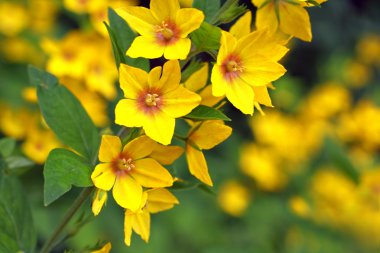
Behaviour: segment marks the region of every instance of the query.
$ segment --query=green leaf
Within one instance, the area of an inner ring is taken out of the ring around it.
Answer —
[[[16,175],[20,175],[35,165],[36,164],[32,161],[22,156],[11,156],[7,158],[6,159],[7,168],[11,174]]]
[[[30,208],[27,199],[22,190],[20,183],[16,177],[6,175],[0,170],[0,246],[0,252],[34,252],[36,241],[36,235]]]
[[[247,8],[245,5],[239,5],[239,0],[226,0],[223,5],[213,17],[210,21],[211,24],[217,25],[229,23],[236,19],[239,16],[246,12]]]
[[[212,195],[216,195],[214,191],[207,185],[203,183],[198,182],[180,181],[176,181],[172,184],[174,185],[169,188],[172,190],[186,190],[199,189],[207,193]]]
[[[216,14],[218,11],[220,7],[220,0],[194,0],[193,4],[192,6],[202,11],[205,15],[205,21],[210,22]]]
[[[203,22],[200,27],[200,28],[190,34],[191,39],[194,44],[199,51],[215,50],[218,50],[220,46],[221,29],[206,22]]]
[[[11,155],[14,150],[16,143],[17,142],[13,139],[9,138],[4,138],[0,140],[0,156],[5,157],[7,157]]]
[[[125,55],[127,50],[128,50],[136,36],[136,35],[131,29],[128,25],[126,21],[121,17],[111,8],[108,8],[108,17],[110,25],[107,28],[109,32],[112,43],[115,56],[116,60],[119,58],[120,61],[116,66],[119,67],[120,62],[125,64],[139,68],[144,69],[142,70],[149,71],[149,60],[142,58],[131,58]]]
[[[229,118],[220,111],[216,109],[207,106],[201,105],[200,105],[195,108],[188,114],[185,116],[184,117],[189,119],[198,120],[218,120],[231,121],[231,119]]]
[[[327,159],[331,161],[356,183],[359,183],[359,180],[360,176],[358,171],[355,167],[350,159],[348,154],[347,151],[343,148],[344,147],[337,142],[339,141],[332,139],[334,138],[327,137],[326,136],[323,150],[326,150],[327,155]]]
[[[44,169],[44,203],[46,206],[54,201],[70,190],[72,186],[83,187],[88,187],[92,185],[91,177],[92,167],[86,160],[74,153],[66,149],[53,149],[50,153],[45,164]]]
[[[79,101],[66,87],[59,85],[57,79],[49,73],[30,67],[29,70],[31,80],[37,87],[38,102],[43,116],[48,125],[63,143],[69,146],[78,152],[90,161],[96,160],[100,140],[98,130]]]

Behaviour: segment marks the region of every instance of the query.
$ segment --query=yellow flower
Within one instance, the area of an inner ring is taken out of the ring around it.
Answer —
[[[140,207],[142,196],[142,187],[164,187],[171,186],[173,182],[173,178],[167,170],[155,160],[149,157],[156,143],[146,136],[139,137],[126,144],[122,150],[122,142],[119,137],[108,135],[103,135],[99,152],[99,160],[101,163],[96,166],[91,176],[93,182],[96,187],[103,190],[108,191],[113,187],[113,196],[116,202],[123,207],[135,211]]]
[[[194,92],[198,93],[201,97],[202,99],[200,104],[205,105],[211,107],[215,105],[223,99],[225,97],[216,97],[212,95],[212,86],[210,85],[206,85],[207,83],[209,71],[209,67],[207,63],[204,63],[202,67],[198,70],[193,73],[183,84],[186,88]]]
[[[148,242],[150,235],[150,214],[156,213],[170,209],[176,204],[180,204],[179,203],[175,196],[167,190],[163,188],[157,188],[155,189],[149,190],[143,193],[143,196],[140,208],[137,212],[133,212],[130,210],[125,211],[124,231],[125,237],[125,244],[130,246],[131,240],[132,230],[139,234],[142,239],[146,242]]]
[[[235,181],[229,181],[224,183],[221,188],[218,195],[218,203],[222,210],[231,215],[238,217],[242,215],[246,210],[250,201],[250,192],[246,187],[239,183]]]
[[[115,123],[129,127],[143,127],[146,134],[153,139],[165,145],[170,143],[174,133],[175,123],[175,118],[183,116],[187,114],[200,103],[200,96],[186,89],[179,84],[181,72],[178,61],[174,60],[165,63],[163,68],[157,67],[151,70],[149,74],[138,68],[131,67],[123,64],[120,67],[120,84],[126,99],[120,100],[115,109]]]
[[[96,189],[95,195],[92,202],[92,211],[95,217],[96,216],[100,213],[100,212],[105,203],[106,203],[107,199],[107,192],[103,190],[99,189]]]
[[[308,12],[303,7],[314,6],[310,4],[306,4],[304,0],[286,1],[288,0],[252,0],[252,2],[258,9],[256,13],[256,26],[258,29],[269,28],[273,32],[280,31],[286,34],[294,36],[305,41],[311,41],[312,37],[310,20]],[[324,0],[315,1],[319,3],[325,2]]]
[[[201,181],[206,184],[212,186],[213,184],[208,172],[208,167],[204,156],[202,152],[203,149],[206,150],[210,149],[219,144],[229,137],[233,129],[225,125],[223,121],[213,120],[212,120],[194,124],[190,131],[186,145],[186,154],[188,166],[191,174],[193,175]]]
[[[227,99],[237,108],[245,114],[253,114],[255,95],[253,88],[256,87],[264,86],[282,76],[286,71],[284,67],[278,62],[285,54],[289,50],[281,45],[279,41],[268,33],[267,30],[258,30],[242,37],[243,38],[237,39],[230,33],[222,31],[221,42],[221,46],[217,57],[217,61],[213,68],[211,77],[212,87],[212,92],[214,96],[222,96],[226,95]]]
[[[93,251],[90,252],[92,253],[109,253],[112,247],[111,243],[109,241],[108,243],[104,245],[101,249]]]
[[[289,201],[289,205],[291,209],[293,212],[294,213],[299,216],[305,218],[309,216],[311,212],[311,209],[306,200],[299,196],[293,196]]]
[[[251,12],[247,12],[247,13],[237,20],[235,24],[230,28],[230,32],[235,38],[240,39],[252,32],[251,31],[251,28],[252,16]],[[253,87],[254,97],[254,107],[258,109],[259,112],[263,115],[264,115],[264,113],[260,105],[264,105],[269,107],[273,107],[268,91],[268,87],[273,87],[269,84],[264,86],[259,86]],[[282,43],[280,44],[285,44],[286,40]],[[277,40],[280,38],[274,38]]]
[[[164,2],[160,0],[152,0],[150,3],[150,9],[139,7],[128,7],[124,9],[119,9],[118,13],[127,21],[131,28],[137,31],[141,36],[136,37],[126,54],[133,58],[140,57],[149,58],[149,59],[161,57],[163,54],[166,59],[185,59],[190,51],[191,43],[188,34],[199,28],[204,19],[203,13],[199,10],[192,8],[185,8],[181,9],[178,0],[169,0]]]
[[[0,105],[0,131],[4,133],[7,136],[17,139],[23,139],[27,133],[28,127],[24,122],[29,122],[33,119],[34,115],[30,112],[24,108],[16,109],[10,107],[5,105]]]

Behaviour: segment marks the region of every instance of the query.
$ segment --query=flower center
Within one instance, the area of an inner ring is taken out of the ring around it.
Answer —
[[[118,170],[123,170],[124,172],[124,170],[129,172],[130,171],[134,168],[135,168],[135,166],[132,159],[130,158],[127,159],[123,157],[121,158],[120,158],[116,161]]]
[[[162,21],[162,23],[161,24],[156,26],[155,30],[158,43],[163,44],[161,45],[166,45],[174,43],[178,38],[179,36],[179,30],[173,22],[167,21]]]
[[[146,93],[145,100],[145,104],[150,107],[154,106],[158,106],[157,105],[160,100],[159,95],[154,93],[152,94],[148,93],[147,95]]]
[[[238,72],[243,72],[243,68],[235,61],[233,60],[231,60],[226,63],[226,68],[227,72],[235,72],[240,71]]]
[[[226,80],[227,79],[228,81],[232,81],[236,78],[239,77],[242,72],[243,74],[244,69],[242,65],[242,63],[239,57],[235,55],[231,55],[226,58],[226,60],[222,63],[221,68],[221,69]]]

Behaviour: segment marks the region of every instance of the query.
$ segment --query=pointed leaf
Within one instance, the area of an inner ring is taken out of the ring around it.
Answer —
[[[231,121],[231,119],[229,118],[220,111],[211,107],[206,106],[202,105],[199,105],[190,112],[190,113],[183,117],[186,118],[196,120],[216,120]]]

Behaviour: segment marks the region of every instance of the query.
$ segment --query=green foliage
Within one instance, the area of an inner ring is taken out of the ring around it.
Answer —
[[[205,21],[209,22],[214,18],[218,11],[220,7],[220,0],[194,0],[192,7],[202,10],[205,15]]]
[[[51,151],[47,160],[44,167],[44,204],[48,205],[70,190],[73,185],[79,187],[87,187],[93,185],[90,177],[92,170],[92,166],[86,160],[72,152],[68,150],[64,149],[55,149]]]
[[[245,5],[239,5],[239,1],[237,0],[227,0],[219,10],[210,22],[212,24],[218,25],[223,24],[230,23],[244,13],[247,9]]]
[[[97,129],[85,110],[78,100],[68,89],[63,86],[59,85],[58,80],[52,75],[46,72],[41,71],[33,67],[29,68],[30,79],[33,84],[37,85],[37,93],[40,109],[48,126],[50,127],[63,143],[69,146],[78,152],[90,161],[94,161],[97,157],[97,153],[100,140]]]
[[[220,45],[221,29],[206,22],[203,22],[200,27],[200,28],[190,34],[192,42],[194,43],[198,51],[202,51],[215,50],[219,49]]]
[[[6,157],[10,156],[15,148],[16,142],[14,139],[8,138],[4,138],[0,140],[0,156],[5,157]]]
[[[0,169],[0,245],[0,252],[27,252],[29,253],[33,252],[36,244],[36,236],[29,204],[22,190],[21,185],[17,178],[5,175]]]
[[[120,17],[113,9],[109,8],[108,11],[108,16],[110,25],[105,24],[110,36],[111,41],[116,63],[118,69],[120,64],[120,63],[127,64],[131,66],[137,67],[147,71],[149,70],[149,60],[142,58],[131,58],[126,55],[126,51],[131,45],[133,40],[135,39],[136,35],[131,29],[123,18]]]
[[[207,106],[201,105],[200,105],[195,108],[188,114],[185,116],[183,117],[188,118],[194,120],[216,120],[231,121],[231,119],[229,118],[220,111],[216,109]]]

